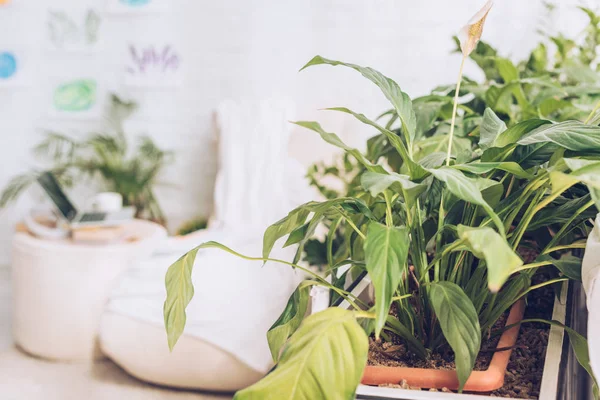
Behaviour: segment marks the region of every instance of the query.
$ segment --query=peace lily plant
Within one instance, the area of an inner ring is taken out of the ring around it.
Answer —
[[[364,169],[357,184],[347,196],[303,204],[265,230],[261,257],[244,256],[217,242],[205,242],[186,254],[169,268],[166,278],[167,298],[163,308],[170,349],[185,330],[186,309],[194,294],[191,276],[196,254],[203,249],[217,248],[246,259],[277,263],[304,271],[313,278],[301,283],[266,336],[277,368],[258,383],[237,393],[235,399],[352,399],[366,364],[370,335],[387,340],[392,334],[402,339],[410,352],[421,359],[447,346],[453,349],[460,390],[470,375],[481,347],[482,337],[511,306],[537,288],[579,278],[581,260],[569,251],[583,248],[590,228],[588,220],[600,205],[600,126],[575,120],[556,122],[542,118],[529,119],[507,125],[492,109],[486,109],[479,128],[479,138],[472,148],[457,154],[450,147],[452,135],[447,140],[448,147],[418,158],[417,107],[395,81],[373,69],[316,56],[302,68],[318,65],[342,66],[356,71],[377,86],[393,107],[393,117],[401,124],[397,132],[347,108],[337,107],[328,110],[345,113],[381,133],[379,147],[389,146],[394,153],[394,163],[380,163],[385,157],[372,151],[365,154],[345,144],[340,137],[309,120],[294,123],[317,133],[328,143],[343,150]],[[304,248],[321,223],[328,227],[325,273],[331,280],[298,264]],[[317,285],[330,289],[335,298],[343,297],[352,306],[350,310],[333,307],[306,317],[310,287]],[[374,287],[375,305],[369,306],[343,288],[343,280],[367,271]],[[579,362],[591,373],[585,339],[566,327]],[[276,241],[287,236],[285,246],[298,245],[294,261],[269,258]],[[541,268],[549,269],[554,277],[534,285],[531,278]],[[469,32],[477,42],[488,8]],[[519,254],[525,249],[535,252],[537,258],[525,263]],[[458,100],[456,95],[453,108],[456,115]],[[338,271],[344,266],[351,266],[343,274]]]

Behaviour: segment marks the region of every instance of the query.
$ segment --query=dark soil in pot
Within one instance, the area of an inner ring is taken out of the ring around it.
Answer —
[[[506,373],[504,387],[488,394],[492,397],[499,397],[529,399],[538,399],[540,390],[549,332],[549,324],[527,323],[522,326],[515,346],[512,352]],[[382,342],[371,338],[368,365],[381,366],[408,367],[438,369],[454,369],[453,353],[449,349],[434,353],[426,360],[417,359],[409,353],[400,339],[394,337],[392,342]],[[548,286],[529,293],[527,300],[525,318],[534,318],[551,319],[555,295],[553,288]],[[497,346],[498,341],[506,320],[506,314],[493,326],[489,336],[483,338],[482,349],[476,361],[475,370],[486,370]],[[541,273],[534,276],[533,285],[551,278]],[[407,388],[419,390],[421,388],[411,388],[404,381],[397,384],[384,386]]]

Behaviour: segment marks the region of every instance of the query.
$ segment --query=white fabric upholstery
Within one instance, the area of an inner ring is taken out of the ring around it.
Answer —
[[[262,235],[266,227],[284,216],[294,207],[310,199],[311,193],[304,178],[304,170],[287,157],[291,107],[288,101],[269,100],[259,103],[226,101],[218,108],[220,165],[215,196],[215,214],[209,229],[184,239],[172,239],[152,258],[140,261],[127,271],[111,298],[102,325],[102,348],[110,357],[133,375],[148,381],[176,387],[221,390],[236,390],[254,382],[269,371],[273,364],[266,338],[266,332],[284,308],[289,297],[302,278],[301,274],[284,265],[245,260],[217,249],[203,249],[198,252],[192,277],[196,293],[188,307],[186,329],[173,354],[169,354],[162,313],[165,296],[164,278],[167,268],[186,251],[203,242],[211,240],[218,241],[245,255],[256,256],[262,254]],[[293,246],[282,250],[280,242],[273,251],[273,257],[291,260],[296,251]],[[175,364],[183,365],[176,373],[168,369]]]

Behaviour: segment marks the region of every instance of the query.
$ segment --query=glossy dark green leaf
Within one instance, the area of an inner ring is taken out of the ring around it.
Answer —
[[[559,271],[572,280],[581,281],[582,277],[582,259],[578,257],[571,255],[563,255],[560,259],[556,259],[548,255],[540,255],[536,260],[536,262],[542,262],[544,261],[551,262]]]
[[[289,340],[282,353],[276,369],[256,384],[236,393],[234,400],[280,400],[284,399],[305,400],[325,399],[346,400],[354,399],[356,390],[362,376],[367,361],[368,345],[368,338],[357,321],[353,312],[334,307],[307,317]]]
[[[445,281],[430,283],[429,288],[429,297],[445,338],[455,353],[455,361],[459,384],[459,392],[463,388],[473,369],[481,344],[481,334],[478,315],[470,299],[458,285]]]
[[[371,222],[368,227],[366,240],[364,246],[366,267],[375,290],[376,326],[375,332],[378,336],[386,321],[394,294],[402,279],[402,275],[408,271],[407,261],[410,238],[407,229],[403,227],[388,227],[376,222]]]

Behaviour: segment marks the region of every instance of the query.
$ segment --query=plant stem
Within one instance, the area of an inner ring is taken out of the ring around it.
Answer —
[[[555,245],[557,241],[559,241],[562,235],[568,228],[575,219],[583,212],[588,208],[594,205],[594,201],[590,199],[590,201],[576,211],[574,215],[568,220],[554,236],[548,244],[544,250],[545,251]]]
[[[386,191],[383,192],[386,204],[386,211],[387,209],[386,216],[386,224],[389,228],[393,227],[393,219],[392,212],[391,203],[388,192]],[[408,209],[407,212],[408,214]]]
[[[584,124],[588,124],[588,122],[592,119],[595,114],[600,108],[600,101],[599,101],[594,108],[585,121]]]
[[[455,92],[453,110],[450,130],[446,163],[447,167],[450,163],[450,161],[452,146],[453,138],[455,126],[456,118],[458,103],[459,93],[462,80],[464,66],[466,58],[466,55],[463,55],[460,66],[458,79]]]

